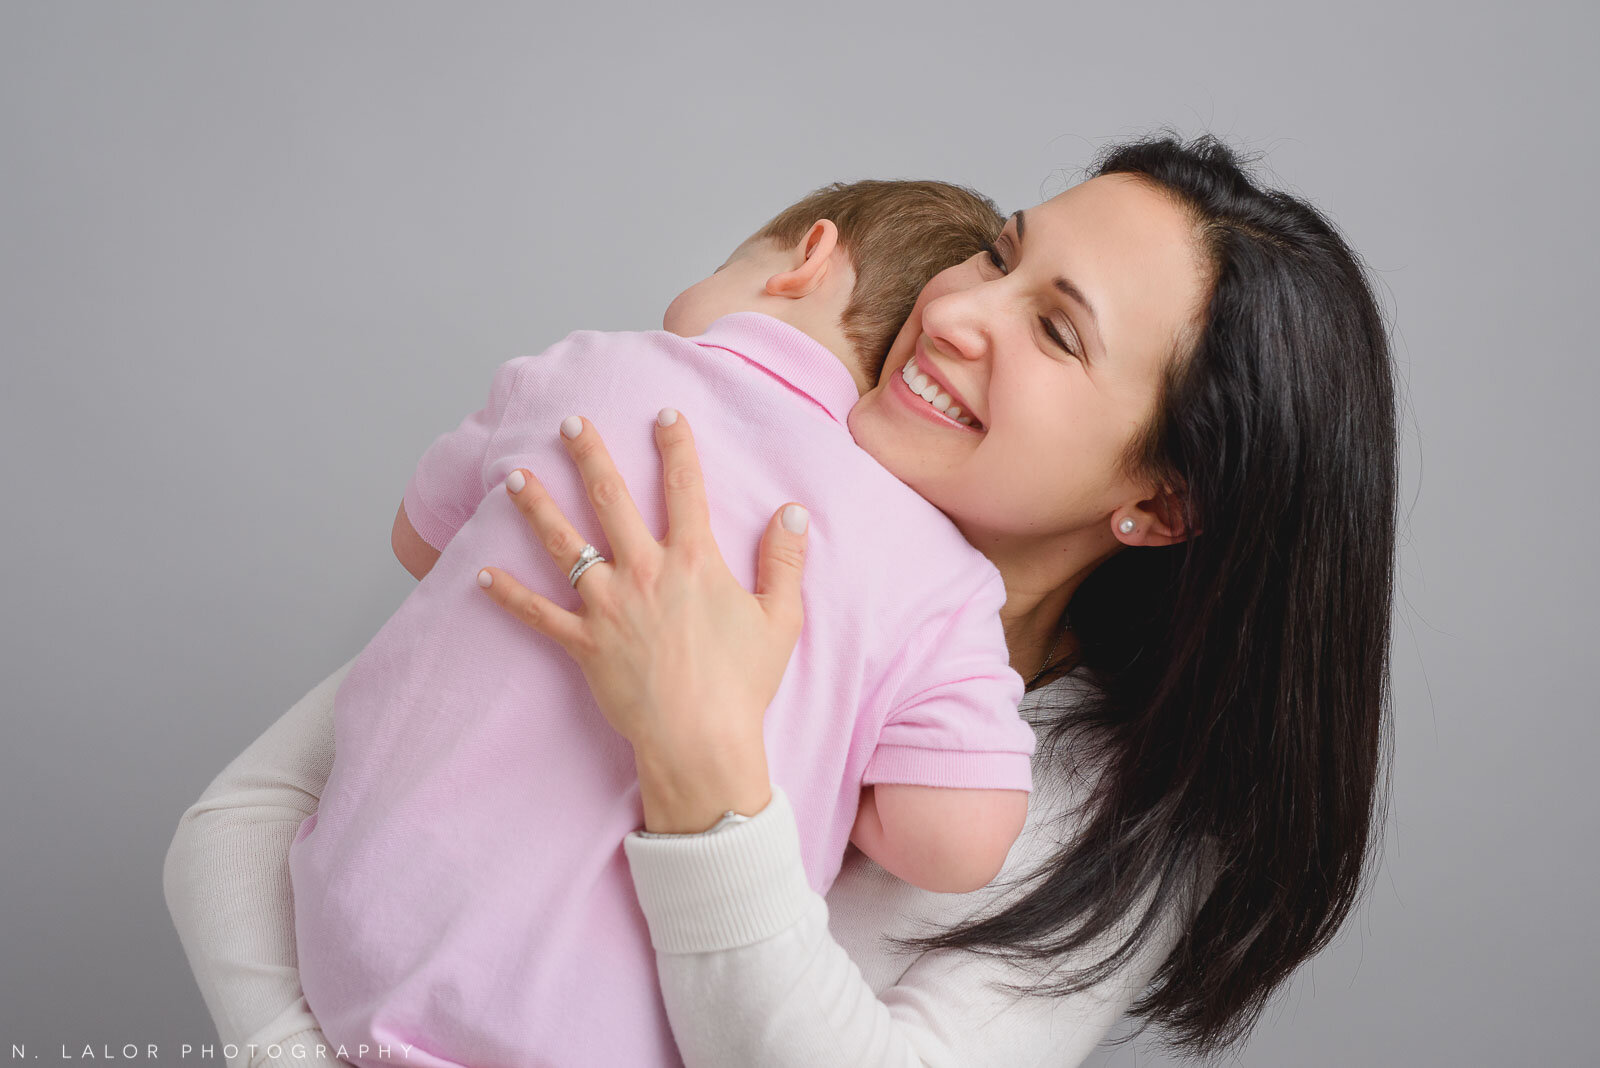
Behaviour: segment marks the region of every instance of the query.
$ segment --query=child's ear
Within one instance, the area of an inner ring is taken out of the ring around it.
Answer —
[[[813,223],[803,238],[792,250],[792,260],[798,264],[789,270],[770,276],[764,289],[768,295],[794,298],[804,297],[819,287],[827,277],[834,263],[833,254],[838,248],[838,229],[832,220],[822,219]]]

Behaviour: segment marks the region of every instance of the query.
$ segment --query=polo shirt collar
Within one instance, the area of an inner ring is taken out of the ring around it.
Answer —
[[[694,341],[698,344],[722,348],[757,364],[819,404],[839,423],[844,424],[848,411],[861,398],[854,379],[836,354],[807,334],[786,322],[758,312],[736,312],[717,319]]]

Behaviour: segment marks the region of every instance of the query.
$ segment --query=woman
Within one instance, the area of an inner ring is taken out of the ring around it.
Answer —
[[[1175,1046],[1202,1055],[1244,1038],[1272,992],[1337,930],[1355,900],[1370,845],[1385,717],[1396,476],[1393,388],[1383,322],[1354,255],[1318,212],[1289,195],[1256,189],[1226,147],[1205,136],[1185,146],[1168,137],[1109,148],[1088,181],[1010,220],[992,252],[938,275],[925,289],[890,352],[881,383],[850,412],[851,434],[887,468],[943,510],[1007,579],[1003,621],[1014,667],[1031,683],[1023,711],[1040,735],[1028,824],[997,882],[976,895],[936,895],[909,888],[852,850],[824,904],[805,887],[786,797],[768,782],[760,721],[797,635],[804,537],[772,519],[755,596],[737,588],[706,535],[689,425],[693,412],[659,430],[672,524],[665,548],[637,533],[626,494],[592,493],[616,556],[581,579],[582,615],[561,612],[491,566],[489,595],[565,646],[583,667],[609,722],[634,744],[647,830],[680,837],[629,837],[624,844],[651,931],[673,1031],[688,1064],[1079,1063],[1124,1011],[1165,1025]],[[331,700],[341,669],[236,760],[186,815],[168,858],[166,893],[223,1038],[319,1039],[296,983],[285,854],[331,763]],[[923,417],[894,384],[913,355],[954,381],[986,430],[958,435]],[[570,565],[582,543],[532,480],[516,498],[557,563]],[[589,426],[568,446],[588,484],[615,479],[596,432]],[[755,819],[698,836],[728,809]]]

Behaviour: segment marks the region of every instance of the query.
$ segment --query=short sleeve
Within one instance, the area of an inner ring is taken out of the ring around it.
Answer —
[[[1011,667],[999,614],[1006,592],[998,572],[992,572],[975,593],[952,614],[928,621],[904,646],[897,693],[863,777],[862,785],[885,783],[979,789],[1031,789],[1031,758],[1035,744],[1034,731],[1019,713],[1025,683]]]
[[[403,506],[411,524],[424,541],[441,551],[476,509],[488,491],[484,476],[485,462],[489,446],[507,411],[518,380],[530,357],[519,357],[502,364],[495,373],[486,405],[466,418],[453,430],[439,436],[421,457],[404,491]]]

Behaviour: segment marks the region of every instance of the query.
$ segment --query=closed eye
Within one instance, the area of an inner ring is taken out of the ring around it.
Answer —
[[[1047,336],[1050,340],[1064,351],[1075,358],[1082,359],[1081,353],[1068,341],[1054,321],[1042,315],[1039,320]],[[1009,270],[1004,255],[1001,250],[1002,246],[1009,241],[1008,235],[1003,232],[997,239],[986,246],[984,252],[991,264],[1003,274]]]
[[[1053,321],[1046,317],[1040,317],[1040,321],[1047,335],[1056,344],[1069,354],[1076,358],[1080,355],[1064,338]]]

